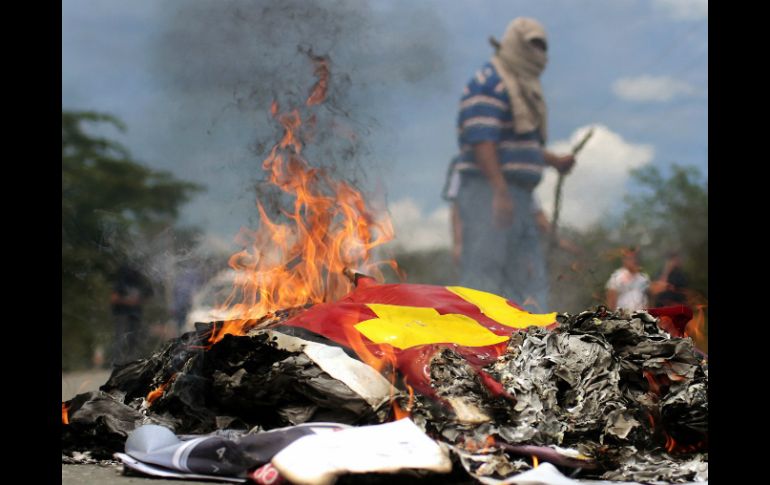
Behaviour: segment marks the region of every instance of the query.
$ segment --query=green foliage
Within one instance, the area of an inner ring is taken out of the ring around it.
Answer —
[[[136,241],[151,238],[172,225],[177,218],[180,207],[202,188],[196,184],[177,180],[168,172],[153,170],[133,160],[127,148],[114,141],[88,132],[87,127],[102,128],[111,127],[124,132],[125,126],[114,117],[99,113],[62,111],[62,331],[63,369],[86,366],[96,345],[107,346],[112,334],[109,309],[110,276],[118,265],[126,259]]]
[[[662,268],[666,251],[679,250],[682,256],[684,269],[690,278],[690,286],[704,298],[708,299],[708,196],[707,183],[696,168],[674,165],[670,176],[665,178],[657,167],[646,167],[633,172],[632,177],[649,192],[631,195],[626,198],[629,206],[625,213],[624,228],[629,234],[641,234],[646,244],[642,245],[642,262],[656,273]]]
[[[639,247],[642,269],[654,279],[662,269],[669,251],[679,250],[694,297],[692,303],[704,303],[708,296],[708,198],[707,183],[696,168],[673,165],[669,177],[664,176],[657,167],[649,166],[633,171],[630,176],[635,183],[635,192],[626,196],[627,207],[618,221],[606,221],[583,231],[563,230],[562,234],[574,241],[584,251],[577,256],[559,252],[555,253],[551,262],[552,308],[572,312],[605,303],[604,285],[612,272],[620,266],[621,250],[625,247]]]

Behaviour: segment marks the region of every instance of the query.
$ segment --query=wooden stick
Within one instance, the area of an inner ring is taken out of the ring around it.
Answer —
[[[554,207],[551,224],[551,238],[550,251],[552,252],[556,245],[558,239],[557,236],[557,227],[560,211],[562,192],[563,183],[565,176],[563,173],[559,173],[555,193]],[[572,150],[573,157],[577,155],[583,148],[594,132],[593,126]]]

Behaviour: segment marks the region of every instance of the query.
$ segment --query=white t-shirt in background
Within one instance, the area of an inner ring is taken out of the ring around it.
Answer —
[[[647,290],[650,285],[650,280],[647,274],[641,272],[637,273],[632,273],[627,269],[622,267],[613,272],[606,285],[606,289],[616,291],[618,295],[617,302],[617,307],[632,311],[635,310],[646,309],[648,306]]]

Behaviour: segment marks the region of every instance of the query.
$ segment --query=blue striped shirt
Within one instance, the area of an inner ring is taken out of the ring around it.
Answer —
[[[512,112],[509,97],[502,80],[492,64],[488,62],[477,72],[465,88],[461,100],[458,121],[458,135],[461,154],[457,159],[454,167],[456,171],[478,171],[473,154],[473,145],[485,141],[495,142],[498,147],[498,154],[502,169],[507,179],[522,185],[533,188],[540,182],[545,165],[542,140],[538,131],[522,134],[514,133]]]

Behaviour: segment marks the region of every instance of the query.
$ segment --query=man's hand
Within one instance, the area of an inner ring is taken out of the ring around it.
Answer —
[[[560,173],[565,174],[569,172],[573,167],[575,163],[575,159],[574,155],[570,154],[564,155],[556,155],[548,151],[544,151],[544,157],[547,164],[553,167]]]
[[[565,174],[569,172],[573,167],[575,163],[575,157],[570,154],[555,157],[554,162],[552,166],[560,173]]]
[[[493,219],[496,227],[503,228],[510,226],[513,222],[514,210],[515,209],[513,200],[507,190],[495,191],[493,195],[492,205]]]
[[[651,283],[649,289],[651,294],[656,295],[665,291],[673,290],[672,284],[671,286],[667,281],[663,280],[656,280]]]

